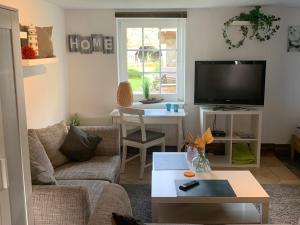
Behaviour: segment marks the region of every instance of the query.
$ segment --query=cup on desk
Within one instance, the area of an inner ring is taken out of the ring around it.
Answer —
[[[166,103],[165,106],[167,111],[171,111],[172,104],[168,103]]]
[[[173,106],[174,112],[178,112],[179,108],[179,104],[173,104]]]

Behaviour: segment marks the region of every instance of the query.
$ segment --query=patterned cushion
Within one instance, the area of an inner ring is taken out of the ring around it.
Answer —
[[[28,131],[28,140],[30,157],[31,169],[31,175],[34,183],[32,184],[44,184],[42,183],[48,184],[52,183],[51,184],[56,182],[54,176],[54,170],[52,165],[46,153],[44,148],[36,134],[34,130],[30,129]]]
[[[83,162],[77,163],[79,162],[71,162],[59,167],[55,169],[54,175],[56,179],[65,180],[105,180],[111,182],[115,182],[118,177],[120,168],[120,156],[96,156],[90,160]]]
[[[59,180],[57,181],[58,185],[75,186],[83,187],[87,189],[89,197],[89,201],[91,212],[92,214],[98,201],[100,197],[105,186],[106,185],[110,183],[108,181],[92,180]]]
[[[61,122],[45,128],[35,130],[40,140],[43,145],[50,160],[54,168],[64,164],[69,161],[66,156],[63,155],[59,150],[59,149],[62,144],[63,143],[68,131],[66,126],[64,122],[63,121]]]

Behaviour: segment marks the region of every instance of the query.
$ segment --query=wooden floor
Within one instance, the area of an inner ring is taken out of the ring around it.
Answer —
[[[251,168],[250,170],[252,173],[261,184],[300,184],[300,179],[293,173],[279,160],[275,156],[272,155],[268,156],[261,156],[261,166],[258,168]],[[138,158],[126,164],[126,169],[124,174],[121,174],[121,184],[151,184],[151,173],[152,167],[148,167],[145,171],[144,177],[141,181],[138,177],[139,171],[139,158]],[[217,168],[220,169],[227,169],[225,168]],[[232,170],[232,168],[229,169]]]

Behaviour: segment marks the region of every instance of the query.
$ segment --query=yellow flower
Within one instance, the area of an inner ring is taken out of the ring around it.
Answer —
[[[198,149],[204,149],[205,145],[205,142],[202,137],[198,136],[197,137],[194,142],[194,143]]]
[[[214,139],[212,135],[211,130],[209,127],[202,136],[202,137],[206,144],[211,144],[214,140]]]

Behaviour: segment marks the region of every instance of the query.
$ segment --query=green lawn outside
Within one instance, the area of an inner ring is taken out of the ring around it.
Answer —
[[[142,79],[141,79],[131,78],[133,79],[128,79],[128,80],[131,85],[133,92],[142,92]]]
[[[141,66],[128,66],[128,80],[131,85],[133,92],[142,92],[143,88],[142,87],[142,73],[139,71],[140,67]],[[151,68],[151,71],[155,72],[159,72],[160,71],[159,62],[148,62],[143,65],[147,68]],[[152,80],[150,80],[151,85],[152,84]]]

